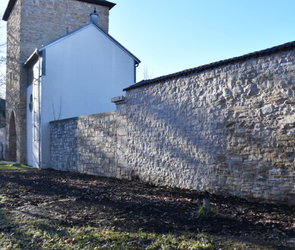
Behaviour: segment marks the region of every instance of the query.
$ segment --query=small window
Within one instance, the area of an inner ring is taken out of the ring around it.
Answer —
[[[31,93],[29,103],[29,109],[31,113],[33,109],[33,97]]]

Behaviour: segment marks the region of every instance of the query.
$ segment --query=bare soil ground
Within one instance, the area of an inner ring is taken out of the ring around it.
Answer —
[[[0,207],[28,216],[49,220],[56,225],[63,226],[84,226],[101,227],[120,232],[142,232],[171,233],[181,235],[185,233],[204,233],[210,236],[216,248],[227,249],[229,242],[243,242],[248,248],[279,249],[295,249],[295,209],[282,205],[252,203],[238,198],[201,194],[195,191],[157,187],[135,181],[127,181],[52,170],[43,170],[27,169],[23,171],[17,170],[5,170],[0,168],[0,195],[9,201],[1,204]],[[210,216],[198,216],[198,210],[205,196],[210,199],[213,212]],[[0,228],[0,230],[11,230],[8,228]]]

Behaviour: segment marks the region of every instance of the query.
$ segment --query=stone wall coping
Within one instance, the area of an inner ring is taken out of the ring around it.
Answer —
[[[126,99],[126,97],[124,96],[116,96],[118,97],[114,97],[110,100],[114,103],[117,104],[125,103]]]
[[[295,49],[295,41],[285,43],[277,46],[262,50],[250,53],[244,55],[223,60],[207,64],[193,68],[162,76],[153,79],[147,80],[143,80],[139,82],[124,89],[123,90],[123,91],[127,91],[149,85],[159,83],[163,81],[174,79],[196,73],[199,73],[204,71],[209,70],[222,66],[233,64],[238,62],[242,62],[251,59],[269,55],[281,52]]]
[[[52,124],[62,122],[66,122],[72,120],[76,120],[88,118],[103,117],[114,115],[117,113],[114,111],[111,112],[105,112],[96,114],[92,114],[83,116],[68,118],[63,119],[59,120],[50,121],[49,123]]]

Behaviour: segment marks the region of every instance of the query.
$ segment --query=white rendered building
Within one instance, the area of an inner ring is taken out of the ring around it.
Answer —
[[[115,106],[111,101],[111,97],[122,95],[122,89],[135,82],[136,68],[140,61],[112,37],[96,25],[96,12],[91,15],[91,22],[85,26],[50,43],[36,50],[25,63],[25,67],[28,68],[27,107],[27,164],[36,167],[45,168],[50,167],[50,140],[49,121],[58,120],[80,116],[115,110]]]

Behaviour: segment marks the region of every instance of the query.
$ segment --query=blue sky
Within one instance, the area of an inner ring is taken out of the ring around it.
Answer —
[[[140,59],[142,63],[138,69],[138,81],[144,77],[151,78],[198,66],[215,61],[232,57],[278,45],[287,42],[295,40],[295,0],[289,0],[168,0],[115,0],[116,5],[110,12],[110,34]],[[7,0],[1,0],[0,7],[0,14],[4,11]],[[2,30],[0,40],[4,37]]]

